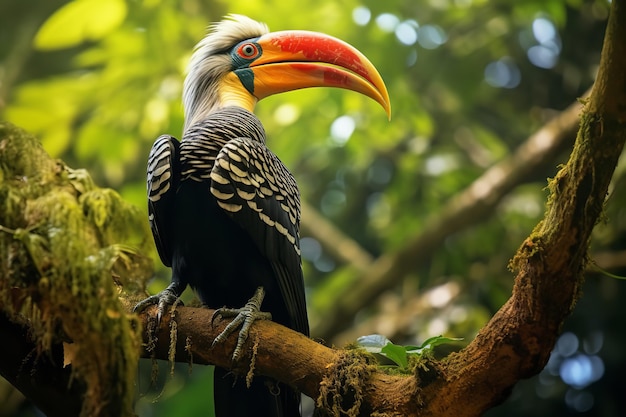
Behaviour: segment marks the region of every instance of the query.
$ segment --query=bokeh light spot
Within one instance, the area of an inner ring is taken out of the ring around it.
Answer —
[[[407,45],[412,45],[416,43],[418,38],[417,29],[419,27],[416,21],[412,21],[408,20],[401,23],[397,26],[395,30],[395,34],[397,38],[402,44]]]
[[[399,23],[399,19],[397,16],[390,13],[384,13],[379,15],[376,19],[376,23],[380,29],[386,32],[394,32]]]
[[[517,87],[521,81],[521,72],[515,63],[510,59],[505,57],[497,61],[492,62],[487,65],[484,72],[485,81],[491,86],[499,88],[509,88],[509,89]]]
[[[353,10],[352,15],[353,21],[358,25],[363,26],[369,23],[369,22],[371,18],[371,12],[368,7],[362,6],[358,6]]]
[[[335,145],[344,145],[348,141],[355,129],[356,125],[354,118],[348,115],[344,115],[339,117],[333,121],[331,125],[330,130],[331,139]]]

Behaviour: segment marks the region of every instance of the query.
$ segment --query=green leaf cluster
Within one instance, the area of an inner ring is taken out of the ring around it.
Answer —
[[[406,373],[411,371],[411,365],[415,364],[415,360],[425,355],[431,354],[436,347],[441,345],[459,342],[463,338],[453,338],[445,337],[441,335],[428,338],[420,346],[412,345],[398,345],[393,343],[384,336],[377,334],[362,336],[357,339],[356,345],[364,349],[375,356],[381,366],[396,368],[400,372]]]

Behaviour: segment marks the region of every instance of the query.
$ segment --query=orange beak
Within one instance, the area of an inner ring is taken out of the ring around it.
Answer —
[[[383,107],[390,119],[391,109],[388,92],[380,74],[369,60],[358,50],[345,42],[331,36],[315,32],[303,31],[280,31],[261,36],[256,43],[262,50],[260,56],[248,66],[254,75],[253,95],[259,100],[273,94],[311,87],[336,87],[356,91],[373,99]]]

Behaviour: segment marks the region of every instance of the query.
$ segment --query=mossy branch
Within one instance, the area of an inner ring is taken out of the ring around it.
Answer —
[[[137,252],[149,232],[140,211],[126,203],[114,191],[96,187],[84,170],[73,170],[48,156],[34,137],[7,123],[0,123],[0,313],[24,327],[25,346],[33,346],[21,356],[3,357],[0,361],[17,361],[19,373],[15,375],[12,363],[4,362],[0,370],[5,377],[30,394],[33,402],[50,415],[64,415],[59,411],[65,403],[69,416],[76,399],[59,397],[55,406],[48,396],[38,397],[36,387],[46,392],[40,379],[30,385],[26,375],[35,375],[44,368],[48,376],[57,365],[60,380],[70,382],[61,377],[71,370],[71,376],[76,382],[66,388],[68,393],[74,393],[75,386],[83,387],[80,404],[81,416],[133,416],[134,387],[140,344],[139,330],[134,318],[120,302],[121,283],[127,291],[141,287],[152,271],[152,261]],[[4,323],[3,330],[10,331],[10,323]],[[71,368],[63,369],[64,363],[71,364]],[[112,276],[117,277],[117,286]]]

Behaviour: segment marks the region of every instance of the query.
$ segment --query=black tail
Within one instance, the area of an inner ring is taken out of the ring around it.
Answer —
[[[233,374],[216,366],[214,376],[214,397],[216,417],[246,417],[250,416],[267,417],[300,417],[300,395],[292,389],[286,385],[264,377],[254,377],[249,389],[243,376],[236,379]]]

